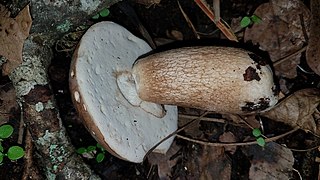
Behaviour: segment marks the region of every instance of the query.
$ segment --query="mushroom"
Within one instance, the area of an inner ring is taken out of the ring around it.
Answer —
[[[165,105],[164,107],[155,105],[155,109],[165,109],[165,114],[156,116],[143,110],[139,105],[133,106],[124,98],[117,85],[117,77],[120,72],[127,72],[131,71],[133,63],[139,56],[148,52],[151,50],[150,46],[144,41],[133,35],[121,26],[111,22],[102,22],[94,25],[84,34],[75,51],[71,64],[69,83],[73,102],[79,114],[87,128],[94,138],[110,153],[121,159],[137,163],[142,162],[145,155],[153,146],[177,129],[177,123],[178,115],[176,106]],[[164,153],[169,149],[174,137],[172,137],[161,144],[153,151],[157,152]],[[141,106],[147,109],[153,109],[153,103],[141,102]]]
[[[146,154],[154,145],[177,129],[177,106],[190,107],[222,113],[244,114],[257,113],[268,110],[278,102],[271,68],[264,62],[262,58],[251,52],[241,49],[229,47],[203,46],[178,48],[150,55],[142,58],[138,57],[152,50],[143,40],[136,37],[119,25],[111,22],[102,22],[94,25],[83,36],[76,50],[72,61],[70,75],[70,87],[74,104],[80,115],[84,120],[86,126],[99,143],[105,147],[108,151],[119,158],[133,162],[141,162]],[[161,144],[155,149],[159,152],[166,152],[170,146],[174,136]]]
[[[133,67],[132,74],[136,88],[136,92],[141,99],[145,101],[163,104],[168,104],[186,107],[191,107],[221,113],[246,114],[262,112],[267,110],[274,106],[277,102],[276,87],[273,80],[273,74],[271,69],[262,58],[251,52],[242,49],[227,47],[206,46],[204,47],[187,47],[169,50],[164,52],[154,54],[138,60]]]

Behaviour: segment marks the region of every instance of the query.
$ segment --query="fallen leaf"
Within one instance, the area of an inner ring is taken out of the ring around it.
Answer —
[[[222,142],[229,142],[229,143],[233,142],[237,142],[237,138],[235,136],[232,132],[225,132],[220,136],[219,137],[219,141]],[[237,146],[228,146],[224,147],[224,148],[226,152],[230,152],[230,154],[234,154],[237,149]]]
[[[320,1],[318,0],[311,0],[311,4],[310,2],[312,16],[310,28],[310,33],[309,40],[306,52],[306,60],[309,66],[316,74],[320,75],[320,58],[319,60],[320,54],[320,40],[319,42],[320,36],[319,32],[320,30]]]
[[[251,166],[249,172],[249,179],[270,180],[286,179],[290,179],[294,162],[294,158],[291,150],[273,142],[271,142],[266,144],[266,145],[263,149],[257,145],[248,146],[245,148],[243,148],[243,152],[249,157],[252,157],[251,162]]]
[[[320,93],[319,89],[304,89],[296,92],[283,100],[274,108],[262,114],[264,116],[276,121],[282,122],[291,126],[294,127],[298,126],[303,129],[312,131],[317,134],[320,134],[319,129],[315,120],[313,116],[317,112],[317,108],[320,102]]]
[[[252,43],[260,45],[260,49],[268,52],[273,62],[292,54],[302,48],[306,42],[303,29],[303,23],[307,33],[309,32],[309,27],[311,16],[309,9],[299,0],[274,0],[267,3],[263,4],[258,7],[254,13],[263,20],[259,23],[255,23],[252,27],[245,30],[244,41],[252,41]],[[301,54],[298,54],[274,67],[277,75],[289,78],[294,78],[296,75],[296,67],[299,63]],[[301,23],[300,16],[303,18]]]
[[[155,153],[151,153],[148,157],[148,160],[151,165],[157,165],[158,169],[158,173],[159,179],[163,180],[172,179],[171,168],[176,165],[178,158],[172,158],[179,150],[181,147],[176,144],[176,142],[174,142],[169,149],[166,154]]]
[[[186,179],[196,179],[205,180],[210,179],[229,180],[231,177],[231,160],[230,162],[224,152],[224,148],[223,147],[201,146],[203,147],[198,149],[200,150],[195,150],[191,151],[189,155],[190,157],[185,165],[188,171],[188,175],[187,175]]]
[[[0,55],[1,55],[7,58],[7,62],[3,66],[3,75],[7,75],[20,64],[22,63],[22,50],[24,41],[28,37],[32,22],[30,14],[28,5],[21,11],[19,13],[15,18],[10,18],[10,13],[4,6],[0,5],[0,43],[1,41],[0,48]]]

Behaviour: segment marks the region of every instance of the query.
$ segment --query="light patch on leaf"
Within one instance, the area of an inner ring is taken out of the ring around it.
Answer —
[[[3,75],[7,75],[20,64],[22,63],[22,50],[24,41],[28,37],[32,22],[29,10],[29,6],[27,6],[14,18],[10,18],[10,13],[5,7],[0,5],[0,43],[1,41],[0,48],[0,54],[8,59],[6,63],[3,66]]]

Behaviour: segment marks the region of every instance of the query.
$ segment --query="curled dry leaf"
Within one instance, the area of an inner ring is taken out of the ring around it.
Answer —
[[[28,37],[32,22],[29,10],[29,6],[27,6],[14,18],[10,18],[10,13],[5,7],[0,5],[0,43],[1,41],[0,48],[0,54],[8,59],[6,63],[4,64],[3,69],[3,75],[7,75],[15,68],[22,63],[22,51],[24,40]]]
[[[319,89],[304,89],[299,91],[298,91],[293,94],[289,96],[278,104],[275,108],[262,114],[264,116],[276,121],[282,122],[292,126],[293,127],[299,126],[300,128],[311,131],[317,134],[320,134],[319,129],[315,120],[313,116],[317,112],[317,108],[320,102],[320,93]]]
[[[299,0],[274,0],[267,3],[263,4],[258,7],[254,13],[262,19],[262,22],[255,24],[250,28],[246,28],[244,39],[246,41],[251,41],[255,44],[259,44],[262,50],[269,52],[270,57],[273,62],[292,54],[302,48],[306,41],[303,27],[308,34],[311,15],[309,9]],[[275,68],[276,74],[279,75],[290,78],[294,78],[296,75],[296,67],[300,60],[300,54],[299,54],[279,64]]]

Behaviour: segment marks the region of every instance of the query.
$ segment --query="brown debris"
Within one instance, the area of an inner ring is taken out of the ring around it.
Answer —
[[[255,80],[259,81],[262,79],[258,76],[260,75],[256,72],[256,69],[250,66],[251,67],[248,67],[243,75],[245,81],[250,81]]]
[[[8,59],[6,63],[3,66],[3,75],[7,75],[20,64],[22,63],[22,51],[24,40],[28,37],[32,22],[29,10],[29,6],[27,6],[14,18],[10,18],[10,13],[4,6],[0,5],[0,43],[1,41],[0,48],[0,54]]]

